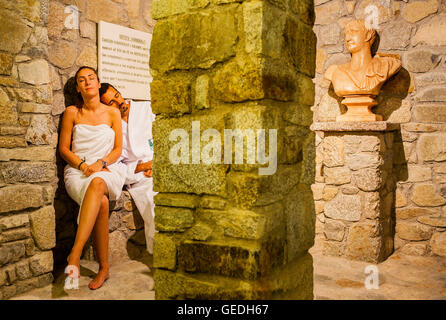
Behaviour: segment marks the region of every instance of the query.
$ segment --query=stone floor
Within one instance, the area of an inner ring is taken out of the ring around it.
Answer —
[[[322,255],[321,246],[317,244],[310,251],[314,259],[314,291],[315,299],[344,299],[367,300],[402,299],[437,299],[446,300],[446,258],[438,257],[422,257],[410,256],[396,253],[384,262],[378,265],[379,277],[379,289],[366,289],[364,285],[367,275],[365,269],[369,263],[348,260],[336,257],[327,257]],[[35,299],[47,299],[103,300],[108,299],[131,300],[154,300],[154,283],[150,267],[152,264],[151,255],[139,261],[130,260],[111,267],[111,276],[101,289],[93,291],[88,288],[88,283],[97,271],[97,264],[91,261],[83,260],[81,264],[80,290],[64,290],[64,284],[65,274],[61,272],[55,276],[56,280],[52,285],[31,291],[26,294],[13,298],[14,300]]]

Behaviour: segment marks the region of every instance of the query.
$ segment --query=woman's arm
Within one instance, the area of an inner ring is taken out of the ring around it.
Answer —
[[[79,168],[79,164],[83,161],[79,157],[70,150],[71,141],[72,137],[72,132],[74,125],[74,120],[77,113],[77,108],[74,106],[70,106],[66,108],[66,109],[63,115],[61,126],[61,130],[59,140],[59,152],[62,158],[71,166],[75,168]],[[81,169],[85,168],[86,164],[82,164]]]
[[[117,161],[118,160],[122,153],[122,130],[121,115],[119,110],[115,108],[110,109],[111,114],[112,124],[112,128],[115,132],[115,136],[114,147],[112,151],[105,157],[101,160],[103,160],[107,162],[107,164],[111,164]]]

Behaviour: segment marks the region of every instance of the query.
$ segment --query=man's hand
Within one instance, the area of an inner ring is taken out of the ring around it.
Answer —
[[[136,173],[144,171],[144,172],[147,177],[146,172],[146,171],[150,170],[151,172],[152,168],[152,161],[147,161],[149,162],[141,163],[140,163],[136,166],[134,174],[135,173]],[[151,174],[150,175],[151,177]]]
[[[144,171],[144,175],[147,177],[152,177],[152,169],[147,169],[149,170]]]

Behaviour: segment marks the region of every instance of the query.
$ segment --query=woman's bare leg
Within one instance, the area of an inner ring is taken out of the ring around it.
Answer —
[[[89,283],[89,288],[94,290],[99,288],[109,276],[108,250],[109,240],[109,202],[108,197],[104,195],[101,202],[101,205],[97,219],[93,229],[92,235],[93,239],[93,243],[99,263],[99,269],[98,273],[94,279]]]
[[[99,212],[103,196],[108,194],[108,189],[104,180],[100,178],[94,178],[87,189],[84,198],[80,212],[79,223],[74,244],[71,252],[67,260],[69,265],[73,265],[79,268],[82,251],[89,237],[96,222]]]

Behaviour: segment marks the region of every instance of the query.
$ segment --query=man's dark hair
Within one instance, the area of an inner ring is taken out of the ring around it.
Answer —
[[[119,92],[119,90],[117,90],[114,86],[109,83],[101,83],[101,88],[100,86],[99,93],[99,94],[101,98],[104,93],[105,95],[105,93],[110,87],[114,89],[115,91]]]

